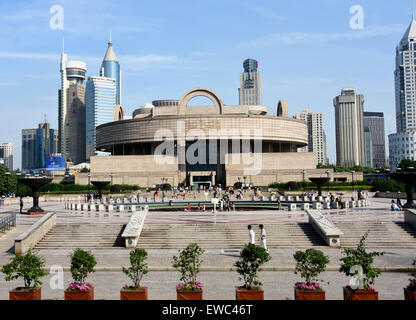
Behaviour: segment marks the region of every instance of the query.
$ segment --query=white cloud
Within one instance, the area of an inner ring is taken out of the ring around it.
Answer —
[[[346,40],[363,39],[393,35],[404,33],[406,26],[401,24],[394,24],[396,25],[378,26],[373,26],[367,27],[363,30],[359,30],[337,33],[302,32],[278,33],[271,34],[241,43],[237,46],[242,47],[256,48],[263,47],[273,47],[281,45],[293,45],[309,43],[319,43],[328,42],[336,40]]]

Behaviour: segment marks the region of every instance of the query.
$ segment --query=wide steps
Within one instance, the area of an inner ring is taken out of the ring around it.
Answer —
[[[83,224],[81,225],[71,224],[65,225],[57,225],[49,231],[35,247],[35,249],[41,250],[42,249],[73,249],[77,248],[88,249],[102,249],[124,247],[125,242],[121,235],[124,229],[124,225],[118,224]]]

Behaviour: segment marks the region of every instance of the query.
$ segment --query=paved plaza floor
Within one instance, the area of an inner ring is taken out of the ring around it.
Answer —
[[[215,217],[212,213],[192,212],[149,212],[145,223],[164,224],[250,223],[273,223],[308,222],[305,212],[267,211],[219,213]],[[225,252],[220,249],[208,249],[202,257],[204,261],[201,270],[200,279],[205,285],[204,298],[209,299],[234,299],[234,287],[239,284],[238,274],[232,269],[234,263],[238,258],[238,252]],[[380,293],[380,299],[403,299],[403,287],[407,285],[412,262],[416,259],[416,249],[376,249],[385,252],[384,256],[375,258],[375,265],[385,272],[377,280],[375,286]],[[129,281],[121,271],[122,266],[129,266],[129,250],[124,248],[92,249],[97,261],[96,272],[88,278],[96,285],[96,299],[119,299],[119,289]],[[281,300],[293,299],[293,284],[301,279],[294,274],[294,262],[293,255],[296,249],[270,249],[272,259],[264,267],[261,276],[265,291],[265,299]],[[171,268],[171,258],[179,251],[171,249],[148,249],[149,274],[145,277],[143,285],[149,286],[149,299],[176,299],[175,286],[179,281],[179,273]],[[335,222],[340,221],[355,222],[363,224],[376,221],[399,222],[403,221],[403,212],[395,213],[389,210],[390,199],[371,199],[371,207],[345,210],[331,210],[327,215]],[[339,272],[339,259],[343,256],[342,249],[334,249],[327,247],[317,247],[331,258],[327,271],[320,277],[331,284],[325,284],[328,299],[342,299],[342,287],[348,283],[348,278]],[[122,224],[127,223],[129,217],[121,217],[114,215],[99,218],[65,210],[63,203],[42,203],[41,206],[46,210],[57,213],[57,224],[83,224],[112,223]],[[0,236],[0,265],[8,263],[10,258],[8,254],[13,248],[14,238],[40,218],[18,215],[16,227]],[[64,269],[64,286],[70,282],[69,267],[69,256],[71,250],[57,250],[40,250],[39,255],[45,258],[47,267],[59,265]],[[49,285],[49,276],[44,278],[43,299],[63,299],[63,290],[52,290]],[[8,289],[18,286],[19,282],[5,282],[3,275],[0,275],[0,299],[8,299]],[[0,207],[0,213],[12,212],[18,209],[13,207]]]

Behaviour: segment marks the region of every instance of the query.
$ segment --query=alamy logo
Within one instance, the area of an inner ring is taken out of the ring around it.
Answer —
[[[364,10],[362,6],[358,5],[354,5],[350,7],[350,14],[354,15],[351,17],[349,25],[352,30],[363,30],[364,28]]]
[[[51,29],[56,30],[63,30],[64,26],[64,11],[62,6],[58,5],[54,5],[50,8],[49,13],[52,15],[49,21],[49,25]]]

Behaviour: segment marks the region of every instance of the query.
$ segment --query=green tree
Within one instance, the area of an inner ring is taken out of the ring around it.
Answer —
[[[49,273],[43,270],[45,264],[45,260],[33,254],[31,249],[24,255],[15,255],[11,260],[9,264],[5,265],[1,268],[1,272],[6,275],[5,280],[10,281],[21,278],[24,280],[24,289],[31,289],[36,288],[42,284],[40,278],[45,276]]]
[[[192,289],[193,285],[197,283],[197,276],[200,271],[200,267],[203,261],[200,257],[205,251],[201,248],[195,243],[190,243],[183,251],[179,251],[178,255],[172,258],[172,266],[180,271],[181,276],[180,280],[187,284],[189,283]]]
[[[127,275],[131,279],[133,283],[133,288],[136,289],[140,288],[140,282],[143,276],[148,273],[148,265],[144,262],[147,258],[147,254],[146,250],[140,248],[136,248],[130,252],[130,267],[128,268],[123,267],[123,273]]]
[[[271,258],[267,250],[261,247],[251,244],[247,244],[240,253],[240,257],[238,261],[233,264],[237,268],[237,272],[241,275],[240,280],[244,280],[244,284],[241,288],[248,290],[258,289],[263,285],[258,279],[258,274],[261,270],[261,266],[270,260]]]
[[[75,283],[81,284],[85,283],[85,281],[89,273],[95,272],[94,267],[96,265],[96,261],[94,255],[90,251],[86,251],[79,248],[76,248],[71,256],[71,266],[70,271],[73,279]]]
[[[15,172],[9,170],[4,164],[0,164],[0,196],[5,196],[11,193],[15,192],[17,184],[17,178]],[[8,173],[10,174],[5,174]]]
[[[400,163],[398,167],[401,168],[402,171],[408,171],[409,166],[410,167],[414,167],[412,168],[416,169],[416,161],[415,161],[408,159],[403,159]]]
[[[300,274],[303,279],[305,279],[305,284],[310,285],[314,282],[318,281],[317,277],[323,272],[325,271],[326,266],[329,262],[329,259],[322,251],[313,249],[308,249],[304,252],[302,251],[298,251],[293,255],[296,262],[295,274]]]
[[[368,236],[368,231],[361,239],[356,249],[350,248],[345,248],[344,253],[346,256],[340,259],[342,262],[340,269],[340,272],[343,272],[346,276],[355,275],[351,273],[353,269],[358,266],[362,268],[362,283],[365,291],[371,285],[373,285],[376,278],[381,275],[381,270],[372,266],[374,259],[374,257],[383,255],[383,252],[367,252],[365,242]],[[356,275],[358,271],[354,271]]]

